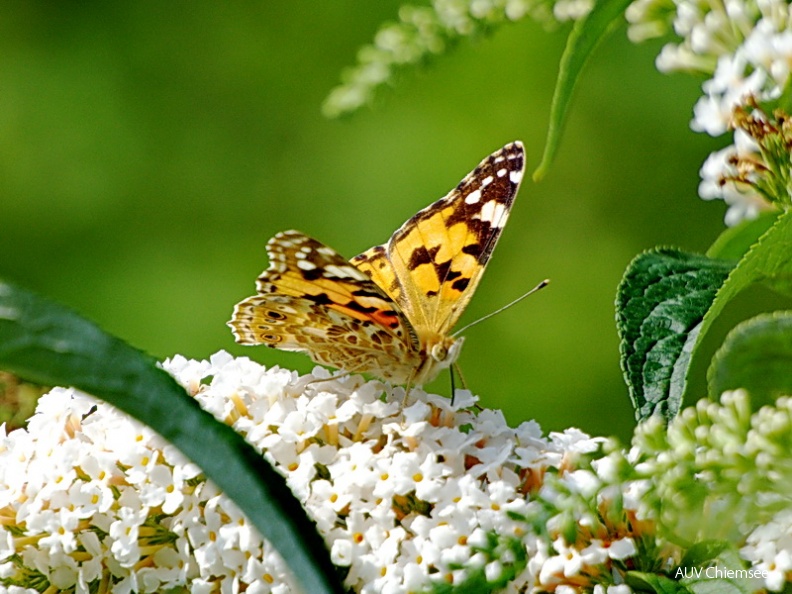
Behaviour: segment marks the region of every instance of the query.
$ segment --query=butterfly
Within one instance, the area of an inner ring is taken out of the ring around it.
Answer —
[[[267,244],[269,266],[257,279],[257,294],[236,304],[229,324],[238,343],[302,352],[316,362],[352,373],[365,373],[400,385],[423,386],[456,361],[464,339],[450,333],[473,295],[506,222],[524,172],[524,149],[520,142],[512,142],[486,158],[447,195],[414,215],[394,233],[387,243],[372,248],[349,260],[324,244],[295,230],[278,233]]]

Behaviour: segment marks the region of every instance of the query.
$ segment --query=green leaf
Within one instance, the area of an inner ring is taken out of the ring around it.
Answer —
[[[729,543],[721,541],[709,541],[692,546],[686,554],[676,572],[687,572],[687,577],[682,577],[681,581],[693,594],[748,594],[764,589],[763,583],[758,579],[751,579],[745,564],[735,547]]]
[[[707,540],[693,545],[688,549],[680,562],[679,567],[701,567],[707,565],[733,546],[728,541],[716,540]]]
[[[694,545],[688,550],[677,568],[670,572],[669,576],[634,571],[628,572],[625,576],[625,580],[634,590],[659,594],[746,594],[762,589],[763,585],[759,582],[754,583],[746,575],[745,564],[732,544],[724,541],[707,541]]]
[[[707,251],[706,255],[711,258],[730,259],[737,260],[743,257],[765,232],[775,223],[779,216],[780,212],[772,212],[763,214],[756,219],[745,221],[733,227],[726,228]]]
[[[199,406],[171,376],[157,366],[154,359],[103,331],[94,324],[66,308],[0,280],[0,367],[43,384],[72,386],[101,398],[151,427],[191,459],[231,498],[285,559],[306,592],[342,592],[324,542],[281,476],[234,430],[216,420]]]
[[[617,320],[621,342],[622,366],[636,413],[636,417],[641,420],[652,414],[662,414],[667,420],[676,414],[688,391],[687,372],[699,345],[714,321],[728,302],[742,290],[755,283],[762,283],[784,294],[792,294],[792,211],[780,215],[772,225],[747,251],[735,266],[732,262],[665,249],[651,251],[637,257],[628,268],[617,293]],[[744,244],[751,235],[758,235],[761,225],[737,239],[741,232],[724,240],[715,253],[736,253],[744,251]]]
[[[640,254],[630,265],[617,291],[617,324],[619,333],[622,366],[638,420],[642,420],[654,414],[660,414],[667,419],[674,417],[680,408],[690,360],[701,330],[704,317],[714,302],[717,292],[733,267],[732,263],[664,248]]]
[[[754,283],[762,283],[783,294],[792,295],[792,260],[789,256],[792,251],[792,210],[778,217],[775,222],[759,239],[743,257],[720,289],[713,307],[707,313],[702,324],[699,340],[704,336],[725,305],[740,291]]]
[[[703,577],[701,578],[691,578],[683,580],[689,592],[696,594],[750,594],[762,590],[761,585],[757,584],[752,586],[748,584],[743,583],[744,579],[730,578],[715,578]],[[713,568],[709,571],[715,571]]]
[[[566,119],[571,98],[577,81],[586,62],[600,41],[620,22],[627,7],[633,0],[599,0],[589,14],[576,22],[568,38],[567,43],[559,68],[559,73],[552,102],[549,126],[543,157],[532,178],[538,182],[547,172],[555,156]]]
[[[636,571],[630,571],[625,574],[625,581],[634,591],[658,594],[689,594],[690,591],[680,582],[669,578],[663,575]]]
[[[778,396],[792,394],[792,376],[789,372],[792,367],[792,312],[786,311],[760,315],[740,324],[732,330],[715,356],[708,372],[709,393],[714,397],[728,390],[743,388],[750,393],[754,405],[771,404]]]
[[[778,217],[773,225],[744,256],[724,289],[735,292],[754,282],[761,282],[770,288],[786,296],[792,296],[792,236],[792,209]]]

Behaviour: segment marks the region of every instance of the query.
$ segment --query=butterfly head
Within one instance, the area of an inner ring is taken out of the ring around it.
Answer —
[[[419,368],[415,372],[412,382],[415,385],[421,386],[433,380],[443,370],[450,367],[457,359],[460,353],[464,338],[460,337],[440,336],[439,335],[427,341],[425,347],[423,361]]]

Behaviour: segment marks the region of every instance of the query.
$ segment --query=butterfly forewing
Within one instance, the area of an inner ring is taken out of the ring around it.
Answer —
[[[372,248],[350,261],[361,270],[367,273],[400,307],[419,335],[426,332],[444,335],[449,333],[471,298],[508,217],[524,171],[524,151],[521,143],[516,142],[506,146],[483,161],[459,183],[457,187],[444,197],[415,215],[395,232],[387,244]]]

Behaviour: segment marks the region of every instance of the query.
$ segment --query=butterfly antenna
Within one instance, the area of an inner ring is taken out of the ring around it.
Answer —
[[[527,297],[545,287],[550,283],[549,279],[545,279],[536,286],[516,299],[494,311],[466,325],[462,328],[453,333],[453,336],[457,336],[467,329],[496,315],[515,305]]]

